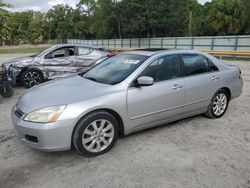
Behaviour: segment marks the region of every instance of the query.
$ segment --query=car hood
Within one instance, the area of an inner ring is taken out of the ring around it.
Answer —
[[[4,66],[9,67],[10,65],[19,66],[25,66],[31,63],[32,63],[33,59],[34,61],[35,56],[25,56],[27,57],[23,57],[10,60],[3,62]]]
[[[28,113],[35,110],[42,108],[56,105],[67,104],[71,104],[77,102],[91,99],[100,96],[107,94],[110,90],[111,85],[103,84],[92,81],[84,78],[78,75],[72,76],[65,78],[54,80],[40,85],[30,89],[26,92],[19,98],[17,106],[25,113]]]

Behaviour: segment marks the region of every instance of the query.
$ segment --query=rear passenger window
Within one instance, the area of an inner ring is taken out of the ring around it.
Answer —
[[[93,49],[85,47],[78,47],[78,55],[89,55],[93,50]]]
[[[152,62],[140,75],[141,76],[148,76],[154,78],[154,82],[158,82],[171,79],[178,77],[178,56],[176,55],[168,55],[170,56],[165,56],[157,59]]]
[[[182,55],[183,63],[183,75],[185,76],[199,74],[208,72],[217,71],[218,69],[208,58],[202,55],[196,54],[184,54]]]

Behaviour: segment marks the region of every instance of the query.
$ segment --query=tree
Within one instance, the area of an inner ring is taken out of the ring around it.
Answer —
[[[72,9],[72,8],[67,5],[57,5],[48,11],[47,16],[47,22],[49,23],[50,29],[50,34],[52,38],[57,38],[63,41],[68,38],[70,32],[71,34],[72,32],[72,27],[70,27],[70,16],[73,10]]]
[[[241,0],[213,0],[211,4],[209,5],[208,18],[208,24],[213,33],[213,34],[217,35],[217,34],[221,35],[230,34],[236,34],[243,30],[244,24],[244,16],[243,12],[244,8],[243,1]]]
[[[5,3],[1,0],[0,1],[0,43],[1,41],[3,46],[4,45],[6,40],[8,40],[10,37],[9,29],[7,25],[5,20],[8,19],[8,11],[2,8],[8,8],[6,7],[10,8],[12,6],[9,4]]]
[[[245,32],[250,33],[250,10],[249,12],[250,8],[250,1],[248,0],[243,0],[244,10],[244,14],[245,28]]]

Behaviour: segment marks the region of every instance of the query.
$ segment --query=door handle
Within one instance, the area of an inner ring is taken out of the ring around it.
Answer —
[[[172,89],[176,89],[175,90],[183,88],[183,85],[175,84],[172,86]]]
[[[212,76],[211,79],[215,81],[219,79],[220,78],[216,76]]]

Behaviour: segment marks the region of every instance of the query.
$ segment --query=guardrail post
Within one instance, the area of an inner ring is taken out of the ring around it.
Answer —
[[[102,38],[102,47],[104,44],[104,42]]]
[[[161,38],[161,48],[163,48],[163,38]]]
[[[237,51],[238,46],[239,36],[236,36],[235,39],[235,43],[234,50]]]
[[[212,37],[211,44],[211,50],[214,50],[214,47],[215,37]]]
[[[192,51],[194,48],[194,37],[192,37],[191,46]]]
[[[132,39],[130,37],[130,47],[131,49],[132,45],[131,42],[132,44]]]
[[[138,47],[139,49],[141,45],[140,42],[141,44],[141,39],[139,37],[138,42]]]
[[[175,41],[175,48],[177,48],[177,41],[178,43],[177,39],[178,40],[176,36]]]
[[[149,42],[148,40],[148,48],[150,48],[151,44],[151,40],[152,39],[148,38]]]
[[[116,39],[114,39],[114,44],[116,50]]]
[[[108,49],[109,47],[109,39],[108,41]]]

